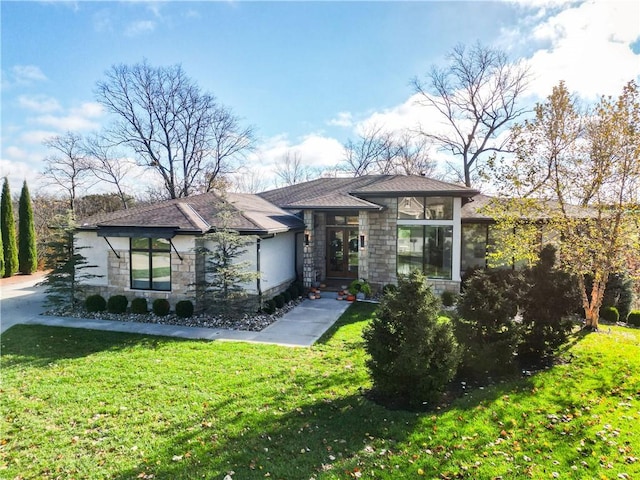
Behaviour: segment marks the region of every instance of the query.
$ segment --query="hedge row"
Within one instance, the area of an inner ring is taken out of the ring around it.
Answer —
[[[85,300],[85,307],[88,312],[99,312],[107,310],[110,313],[122,314],[126,312],[128,304],[128,299],[123,295],[115,295],[106,300],[98,294],[88,296]],[[192,316],[194,311],[194,304],[189,300],[183,300],[176,303],[175,314],[182,318],[188,318]],[[170,312],[170,305],[168,300],[164,299],[157,299],[153,301],[151,309],[155,315],[162,316],[167,316]],[[139,297],[135,297],[131,302],[130,312],[136,314],[145,314],[149,312],[147,299]]]

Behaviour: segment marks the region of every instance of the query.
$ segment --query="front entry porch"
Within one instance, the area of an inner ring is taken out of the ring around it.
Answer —
[[[359,254],[358,235],[358,227],[344,226],[346,227],[327,227],[327,233],[326,276],[327,280],[340,279],[354,279],[358,277]]]

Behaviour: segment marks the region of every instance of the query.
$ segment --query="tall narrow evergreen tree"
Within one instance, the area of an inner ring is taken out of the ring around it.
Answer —
[[[36,238],[32,205],[26,179],[23,184],[19,204],[19,215],[18,246],[19,272],[23,274],[28,275],[37,270],[37,259]]]
[[[4,277],[4,273],[5,269],[4,264],[4,252],[2,238],[2,234],[0,233],[0,277]],[[1,217],[0,219],[0,232],[1,232],[3,224],[3,221]]]
[[[83,284],[85,280],[102,276],[89,273],[85,270],[96,268],[96,265],[90,265],[85,257],[79,251],[85,247],[79,247],[75,245],[74,237],[75,225],[73,218],[73,214],[70,209],[67,214],[57,216],[52,226],[53,234],[52,239],[47,245],[47,253],[45,259],[45,266],[51,270],[46,276],[43,282],[46,288],[45,292],[47,297],[45,305],[57,308],[73,308],[81,298],[83,291]]]
[[[0,214],[2,226],[1,231],[3,248],[4,266],[4,277],[9,277],[15,274],[18,270],[18,250],[17,246],[15,225],[12,202],[9,185],[8,178],[5,177],[0,203]]]

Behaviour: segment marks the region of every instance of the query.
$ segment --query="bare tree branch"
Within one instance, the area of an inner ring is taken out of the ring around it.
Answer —
[[[188,77],[179,65],[168,67],[153,67],[145,62],[133,66],[115,65],[106,73],[106,79],[97,83],[96,98],[116,119],[105,135],[113,146],[125,146],[133,151],[138,163],[151,169],[161,176],[168,198],[183,197],[195,192],[197,186],[206,191],[212,188],[217,177],[231,171],[244,159],[244,155],[253,148],[254,138],[252,128],[242,128],[237,117],[216,101],[215,97],[202,91],[197,84]]]
[[[413,80],[414,91],[419,94],[419,103],[435,109],[445,120],[451,131],[447,133],[438,133],[422,128],[422,133],[439,145],[442,149],[462,158],[465,185],[471,186],[471,174],[482,154],[491,151],[506,151],[507,141],[496,143],[498,134],[508,127],[510,123],[525,113],[526,109],[518,107],[517,103],[527,86],[529,74],[528,69],[521,65],[510,63],[503,52],[476,44],[468,49],[463,45],[456,46],[449,55],[449,65],[443,69],[433,68],[424,82],[417,78]]]

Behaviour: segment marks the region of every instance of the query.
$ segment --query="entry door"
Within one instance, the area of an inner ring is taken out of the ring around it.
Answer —
[[[358,274],[358,256],[359,252],[358,239],[358,232],[357,228],[334,227],[327,227],[327,277],[340,278],[357,278]]]

